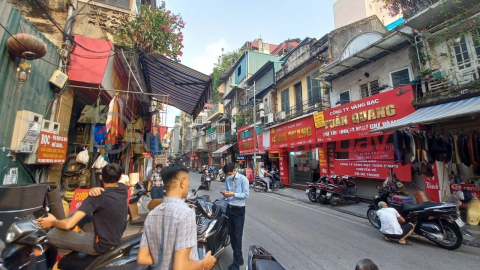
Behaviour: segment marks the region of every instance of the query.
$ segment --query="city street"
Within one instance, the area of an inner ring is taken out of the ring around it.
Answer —
[[[382,269],[478,269],[479,248],[464,246],[455,251],[449,251],[442,249],[422,238],[410,239],[412,246],[404,246],[384,241],[382,235],[370,225],[367,220],[316,205],[307,204],[294,199],[269,193],[258,193],[250,188],[250,196],[247,200],[245,225],[243,241],[243,253],[245,262],[247,261],[248,247],[252,245],[260,245],[270,252],[286,269],[354,269],[357,262],[362,259],[367,258],[371,259]],[[229,246],[224,253],[219,257],[217,265],[214,269],[227,269],[232,260],[232,251]],[[212,200],[220,196],[219,191],[224,190],[225,183],[214,181],[209,191],[200,191],[199,194],[209,194]],[[199,187],[200,175],[196,173],[191,173],[190,189]]]

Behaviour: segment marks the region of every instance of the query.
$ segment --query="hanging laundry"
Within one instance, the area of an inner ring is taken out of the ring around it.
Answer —
[[[470,163],[476,166],[478,165],[476,161],[475,160],[474,151],[473,134],[472,132],[468,132],[466,137],[466,141],[468,150],[468,156]]]
[[[479,140],[480,138],[475,130],[474,132],[473,130],[472,134],[472,138],[474,151],[474,159],[477,164],[480,164],[480,151],[479,146],[480,148],[480,144]]]
[[[459,136],[455,134],[453,136],[453,140],[455,152],[455,164],[461,164],[462,162],[462,160],[459,153],[459,147],[458,142]]]
[[[403,154],[404,144],[403,134],[401,130],[395,130],[393,134],[394,150],[394,162],[396,163],[401,162]]]
[[[413,135],[409,131],[405,131],[404,133],[404,137],[408,138],[409,143],[408,147],[409,149],[408,154],[409,152],[409,158],[406,160],[410,162],[415,162],[416,160],[416,144]]]
[[[422,133],[425,144],[425,148],[423,152],[423,153],[425,156],[424,158],[426,162],[432,163],[432,159],[429,153],[430,145],[430,141],[428,135],[424,132]]]
[[[470,161],[468,157],[468,149],[465,136],[463,135],[465,134],[460,133],[458,136],[458,145],[459,153],[462,163],[466,165],[468,168],[471,164]]]

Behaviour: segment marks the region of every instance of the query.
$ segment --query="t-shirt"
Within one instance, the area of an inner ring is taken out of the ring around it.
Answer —
[[[262,178],[266,177],[265,176],[265,170],[264,169],[260,169],[259,173],[259,177]]]
[[[129,177],[126,175],[122,174],[121,179],[117,182],[125,185],[127,185],[127,182],[129,182]]]
[[[99,196],[94,197],[90,196],[85,199],[78,210],[83,212],[88,215],[92,215],[95,234],[95,239],[94,250],[98,253],[104,253],[119,244],[125,228],[128,211],[127,204],[127,188],[123,185],[119,185],[119,187],[109,187]]]
[[[385,234],[400,235],[404,232],[402,230],[397,218],[400,217],[400,216],[396,209],[392,208],[383,208],[377,211],[377,215],[379,218],[381,222],[381,227],[380,231]]]

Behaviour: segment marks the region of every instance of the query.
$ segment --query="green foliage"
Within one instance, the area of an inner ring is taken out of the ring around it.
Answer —
[[[181,17],[172,13],[171,11],[166,9],[164,1],[159,7],[150,9],[150,6],[144,5],[140,6],[140,10],[137,16],[133,17],[123,17],[119,28],[115,36],[115,43],[121,46],[128,47],[134,49],[140,49],[147,53],[155,53],[164,55],[176,61],[180,62],[179,58],[183,54],[182,49],[184,48],[183,44],[183,34],[181,30],[185,27],[185,23]]]
[[[233,144],[237,142],[237,134],[235,133],[231,133],[230,135],[225,141],[226,144]]]
[[[242,55],[247,49],[248,48],[242,48],[234,51],[223,54],[220,58],[219,62],[215,64],[215,68],[214,66],[212,77],[213,75],[213,87],[214,91],[212,95],[212,99],[213,101],[213,96],[218,95],[217,89],[220,84],[221,84],[220,77],[227,68],[233,66],[233,65]],[[214,103],[219,103],[219,99],[217,102],[211,102]]]

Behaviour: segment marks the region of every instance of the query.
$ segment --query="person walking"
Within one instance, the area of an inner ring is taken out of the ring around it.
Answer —
[[[221,192],[229,201],[228,204],[226,214],[228,218],[228,231],[230,235],[232,250],[233,248],[233,263],[229,266],[228,270],[239,270],[239,267],[244,264],[244,261],[242,251],[242,242],[243,230],[245,219],[245,201],[249,196],[249,181],[245,176],[237,172],[233,164],[229,163],[222,168],[226,176],[226,187],[225,191]]]
[[[149,191],[152,199],[159,199],[164,197],[163,191],[164,189],[164,183],[162,179],[161,172],[163,165],[161,164],[156,164],[156,170],[153,172],[149,182],[148,181],[148,186],[147,191]]]

